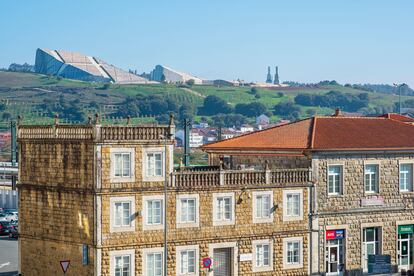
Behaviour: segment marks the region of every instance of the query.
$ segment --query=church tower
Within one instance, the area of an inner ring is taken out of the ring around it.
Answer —
[[[277,65],[276,68],[274,80],[274,84],[279,85],[280,83],[279,82],[278,67]]]
[[[270,66],[268,66],[268,71],[267,76],[266,83],[272,83],[272,78],[270,70]]]

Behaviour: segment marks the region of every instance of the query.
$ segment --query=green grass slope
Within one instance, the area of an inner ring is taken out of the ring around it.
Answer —
[[[6,103],[6,109],[0,113],[0,126],[7,124],[7,120],[2,120],[2,113],[10,113],[14,119],[19,115],[32,122],[52,122],[51,118],[37,107],[46,99],[58,102],[59,98],[64,97],[67,101],[78,100],[85,114],[92,115],[97,112],[108,116],[128,97],[139,95],[159,95],[176,99],[180,103],[189,103],[196,107],[202,106],[204,98],[209,95],[215,95],[234,106],[239,103],[248,103],[256,101],[262,103],[271,111],[273,106],[283,101],[293,101],[295,96],[301,93],[325,94],[332,90],[353,94],[368,93],[371,107],[389,105],[399,100],[397,95],[368,92],[338,85],[328,85],[315,88],[297,88],[291,87],[271,89],[256,88],[260,97],[256,98],[249,87],[221,87],[194,85],[190,88],[167,84],[145,85],[111,85],[107,87],[100,83],[94,83],[71,80],[36,74],[9,72],[0,71],[0,101]],[[307,107],[301,106],[301,116],[306,118],[306,111],[311,108],[321,115],[333,113],[333,108]],[[403,96],[401,100],[414,99],[414,96]],[[100,108],[90,108],[92,102]],[[280,118],[276,116],[272,116],[273,121]]]

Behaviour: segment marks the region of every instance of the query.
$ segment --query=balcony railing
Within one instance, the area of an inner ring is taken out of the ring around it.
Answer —
[[[297,169],[260,170],[225,170],[203,171],[177,171],[172,174],[172,180],[169,185],[173,187],[203,187],[226,186],[243,186],[266,185],[281,184],[279,185],[294,184],[308,184],[311,180],[311,171],[307,168],[301,168]]]
[[[108,141],[139,140],[162,140],[165,134],[170,133],[170,126],[166,125],[137,125],[133,126],[127,125],[102,126],[96,125],[53,125],[49,126],[25,125],[18,126],[18,139],[33,139],[37,140],[50,139],[75,140],[85,140]]]

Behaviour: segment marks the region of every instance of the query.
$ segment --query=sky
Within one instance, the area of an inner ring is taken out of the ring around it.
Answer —
[[[265,81],[268,65],[274,70],[274,66],[279,66],[280,81],[316,82],[323,80],[336,80],[341,83],[407,83],[414,88],[414,1],[410,0],[272,0],[210,0],[206,1],[164,0],[151,1],[137,0],[38,0],[0,0],[0,67],[6,67],[13,62],[34,64],[36,48],[63,49],[95,56],[124,69],[136,69],[140,72],[148,72],[158,63],[207,79],[242,79],[248,81]]]

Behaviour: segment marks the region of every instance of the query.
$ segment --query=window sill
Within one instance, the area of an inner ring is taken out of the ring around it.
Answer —
[[[164,176],[143,176],[143,182],[161,182],[165,180]]]
[[[283,218],[283,222],[299,221],[303,220],[303,216],[284,216]]]
[[[152,225],[148,225],[144,224],[142,227],[143,231],[159,230],[163,230],[164,229],[164,225],[162,224]]]
[[[235,225],[235,221],[233,220],[231,221],[213,221],[213,226],[224,226]]]
[[[328,197],[331,198],[337,198],[345,196],[343,195],[345,194],[332,194],[334,193],[330,194],[328,192]]]
[[[285,264],[284,262],[283,266],[283,270],[294,269],[298,269],[303,268],[303,264],[302,263],[296,264]]]
[[[176,228],[199,228],[199,223],[197,222],[193,223],[176,223]]]
[[[272,217],[270,218],[253,218],[253,224],[265,224],[265,223],[269,224],[274,223],[274,218]]]
[[[111,185],[113,183],[130,183],[135,182],[135,176],[130,176],[132,177],[110,177],[110,181]]]
[[[132,225],[128,227],[125,226],[121,227],[111,226],[110,229],[110,233],[116,233],[129,232],[133,232],[135,231],[135,227],[136,226]]]
[[[255,272],[265,272],[272,271],[274,270],[272,266],[261,267],[257,267],[253,266],[252,271]]]

